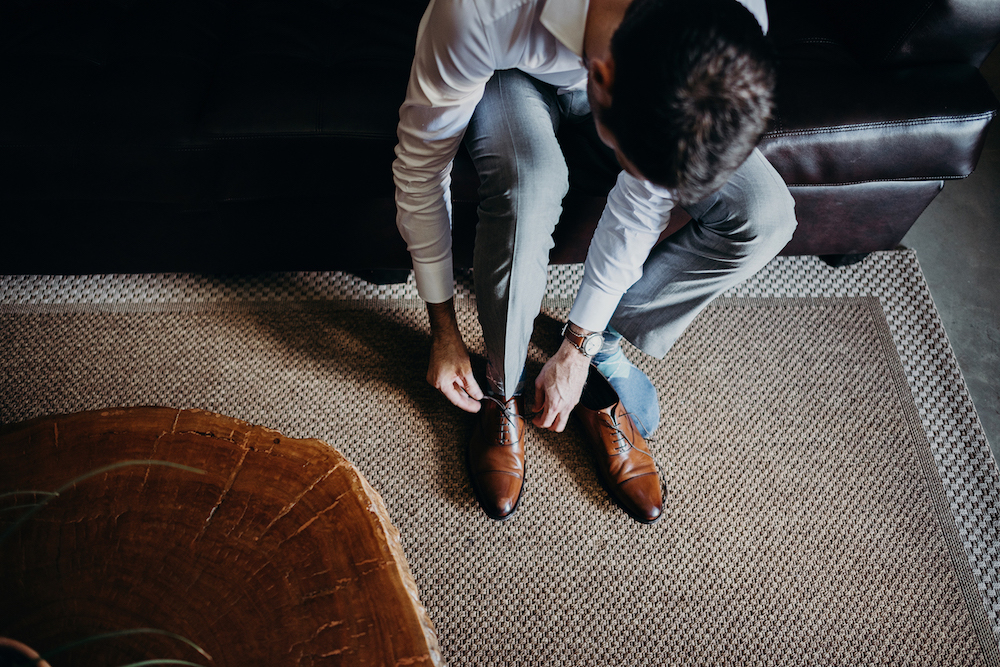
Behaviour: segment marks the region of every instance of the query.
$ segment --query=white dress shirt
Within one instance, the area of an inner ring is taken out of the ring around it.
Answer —
[[[411,253],[418,292],[425,301],[438,304],[453,296],[450,183],[451,163],[486,85],[496,70],[518,69],[565,92],[585,89],[587,74],[583,61],[583,41],[589,0],[431,0],[420,24],[406,97],[401,109],[393,173],[396,186],[397,225]],[[673,202],[670,191],[621,172],[589,249],[583,281],[569,317],[574,323],[588,330],[604,330],[624,292],[642,276],[642,265],[668,221]],[[757,18],[766,32],[767,20],[764,0],[740,0]]]

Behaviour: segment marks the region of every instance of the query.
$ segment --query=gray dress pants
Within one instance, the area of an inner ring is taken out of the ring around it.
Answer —
[[[488,381],[493,391],[508,398],[515,393],[524,368],[530,335],[545,292],[549,251],[568,188],[568,169],[556,135],[561,123],[593,123],[584,91],[557,96],[555,88],[514,69],[496,72],[472,118],[464,140],[480,176],[480,203],[474,255],[474,276],[478,310],[488,358]],[[794,203],[783,181],[759,151],[755,151],[720,191],[686,210],[694,220],[653,249],[643,268],[643,277],[625,293],[610,324],[639,349],[661,359],[692,320],[713,298],[757,272],[787,244],[795,228]],[[613,164],[614,157],[592,131],[595,149]]]

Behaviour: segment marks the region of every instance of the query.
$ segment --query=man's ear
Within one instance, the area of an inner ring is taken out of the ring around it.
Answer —
[[[591,92],[594,101],[603,108],[607,108],[611,105],[614,77],[614,61],[609,57],[606,59],[593,59],[589,61],[588,74],[591,85]]]

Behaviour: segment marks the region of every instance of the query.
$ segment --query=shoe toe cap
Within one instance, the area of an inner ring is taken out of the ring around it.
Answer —
[[[521,494],[523,480],[519,477],[504,472],[485,472],[477,475],[477,487],[480,503],[489,516],[496,519],[505,518],[512,514],[516,508]]]
[[[620,498],[625,508],[633,518],[644,523],[652,523],[659,519],[662,514],[662,494],[658,475],[652,473],[633,478],[620,485]]]

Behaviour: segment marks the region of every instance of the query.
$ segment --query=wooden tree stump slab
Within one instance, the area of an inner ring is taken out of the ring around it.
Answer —
[[[0,634],[22,641],[42,653],[82,638],[112,631],[150,628],[188,638],[211,656],[211,660],[171,635],[143,633],[96,641],[49,658],[52,665],[120,665],[131,661],[170,658],[207,666],[362,665],[442,665],[436,639],[383,502],[359,472],[337,450],[318,440],[291,440],[272,430],[208,412],[159,408],[129,408],[39,419],[0,428],[0,533],[6,533],[0,544]],[[125,462],[68,486],[56,497],[44,493],[3,495],[15,491],[54,492],[79,477]]]

